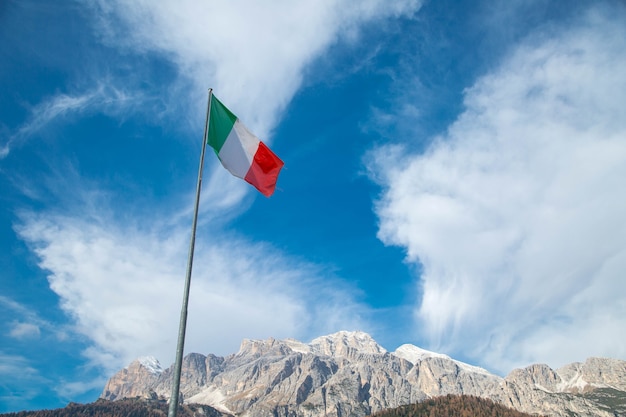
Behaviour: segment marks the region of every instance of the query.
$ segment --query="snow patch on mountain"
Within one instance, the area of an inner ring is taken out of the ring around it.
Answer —
[[[447,355],[426,350],[411,344],[404,344],[399,347],[391,354],[404,359],[414,364],[414,365],[428,358],[439,358],[453,361],[460,368],[468,372],[477,373],[488,375],[492,375],[490,372],[483,368],[471,365],[451,358]]]
[[[450,357],[444,354],[434,352],[423,349],[411,344],[404,344],[399,347],[392,353],[396,356],[407,360],[412,363],[415,364],[424,359],[433,357],[447,359],[451,359]]]
[[[157,375],[163,372],[163,370],[161,366],[159,361],[153,356],[145,356],[137,359],[137,360],[140,364],[146,368],[153,374]]]

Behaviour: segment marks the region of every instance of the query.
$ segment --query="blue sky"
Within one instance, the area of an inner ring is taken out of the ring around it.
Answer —
[[[154,355],[166,367],[174,357],[208,87],[286,162],[275,193],[269,200],[222,168],[212,153],[207,154],[192,281],[186,351],[224,355],[236,352],[242,339],[293,338],[304,341],[340,330],[364,330],[390,351],[407,342],[504,374],[517,367],[541,362],[556,367],[595,355],[626,359],[626,279],[626,188],[626,24],[626,7],[622,1],[337,1],[72,1],[10,0],[0,3],[0,313],[0,412],[63,407],[70,401],[95,401],[109,377],[138,356]]]

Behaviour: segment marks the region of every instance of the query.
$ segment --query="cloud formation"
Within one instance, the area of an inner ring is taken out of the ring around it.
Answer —
[[[27,242],[40,260],[39,266],[48,272],[50,287],[60,297],[62,309],[74,320],[74,331],[92,342],[83,353],[91,362],[112,373],[139,356],[154,355],[167,366],[173,362],[187,256],[189,228],[165,226],[146,230],[136,225],[119,225],[99,213],[90,215],[88,207],[83,207],[85,218],[63,215],[22,213],[22,223],[16,229],[21,239]],[[356,302],[341,282],[322,281],[323,270],[287,257],[265,244],[256,244],[239,237],[201,230],[196,245],[186,344],[186,351],[222,354],[234,353],[243,338],[292,337],[306,337],[332,331],[337,327],[364,328],[367,310]]]
[[[4,312],[12,315],[18,319],[5,323],[8,327],[6,334],[12,338],[19,339],[24,339],[39,338],[42,334],[49,335],[58,340],[62,340],[67,336],[63,327],[43,319],[33,310],[5,296],[0,296],[0,311],[4,309]]]
[[[407,259],[424,267],[419,290],[424,295],[415,310],[416,324],[433,348],[464,355],[503,372],[538,361],[557,366],[592,355],[626,357],[626,344],[615,337],[626,329],[626,281],[622,278],[626,265],[626,196],[622,180],[626,177],[626,112],[623,102],[626,91],[626,33],[622,15],[591,11],[569,29],[548,28],[522,42],[497,69],[479,79],[465,94],[465,110],[441,137],[437,137],[423,154],[410,154],[403,146],[391,146],[372,152],[370,167],[384,191],[375,209],[380,219],[379,238],[386,243],[406,247]]]
[[[124,112],[140,101],[139,97],[128,96],[125,92],[109,84],[102,82],[96,87],[88,91],[74,94],[68,94],[62,93],[48,97],[30,109],[30,117],[26,122],[13,132],[11,132],[0,150],[0,160],[8,156],[12,148],[33,136],[40,135],[42,130],[56,122],[61,123],[65,122],[70,118],[98,111],[116,117],[123,117]]]
[[[13,322],[9,334],[12,338],[21,339],[39,338],[41,332],[40,331],[39,326],[31,323]]]
[[[18,355],[7,353],[0,349],[0,377],[4,381],[12,381],[16,382],[17,388],[11,391],[4,389],[4,382],[0,388],[0,399],[3,403],[8,404],[13,402],[22,403],[36,397],[37,393],[36,385],[49,382],[41,375],[28,358]]]
[[[199,2],[192,0],[134,1],[118,0],[98,2],[97,12],[101,19],[100,29],[103,40],[119,48],[158,53],[175,65],[181,77],[191,83],[189,90],[194,99],[192,108],[202,109],[210,86],[254,132],[267,138],[281,113],[300,85],[304,68],[336,41],[358,36],[359,26],[374,20],[413,14],[420,8],[421,0],[372,0],[353,2],[344,0],[302,1],[279,0],[260,2],[245,0],[229,2]]]

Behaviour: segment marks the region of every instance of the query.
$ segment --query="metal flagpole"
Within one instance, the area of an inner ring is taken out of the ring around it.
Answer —
[[[197,221],[204,161],[210,115],[212,89],[208,90],[208,101],[204,132],[197,184],[196,195],[190,243],[186,276],[179,328],[178,338],[171,395],[169,404],[168,417],[176,417],[178,405],[183,354],[185,337],[189,295],[194,252]]]

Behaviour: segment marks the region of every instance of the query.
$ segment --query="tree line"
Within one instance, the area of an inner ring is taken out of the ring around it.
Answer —
[[[422,402],[382,411],[375,413],[370,417],[537,417],[505,407],[490,400],[478,397],[465,395],[447,395],[426,400]],[[111,401],[101,399],[93,403],[85,404],[70,403],[67,407],[53,410],[24,411],[13,413],[0,414],[0,417],[166,417],[168,413],[168,403],[164,400],[149,400],[136,398]],[[228,416],[211,407],[203,405],[193,404],[189,405],[180,405],[178,413],[178,417],[224,417]]]
[[[166,417],[168,413],[168,403],[164,400],[126,399],[115,401],[111,401],[100,399],[93,403],[83,404],[71,403],[64,408],[52,410],[23,411],[14,413],[0,414],[0,417]],[[209,417],[222,417],[227,416],[210,407],[203,405],[180,405],[177,414],[178,417],[192,417],[196,416]]]
[[[448,395],[439,397],[432,398],[419,403],[402,406],[394,409],[384,410],[373,414],[372,417],[538,417],[529,414],[523,413],[496,403],[491,400],[474,396],[464,395]]]

